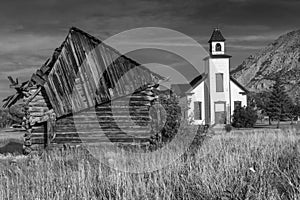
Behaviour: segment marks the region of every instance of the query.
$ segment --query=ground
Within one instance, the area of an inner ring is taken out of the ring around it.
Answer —
[[[18,154],[22,154],[23,144],[23,138],[24,132],[9,128],[5,128],[7,129],[0,129],[0,154],[13,153]]]
[[[196,152],[188,152],[168,166],[157,171],[134,174],[116,170],[92,159],[87,152],[79,149],[75,151],[67,149],[62,151],[51,151],[41,155],[36,155],[14,159],[0,159],[0,199],[32,199],[33,195],[37,199],[194,199],[213,200],[220,199],[224,200],[239,199],[269,199],[273,200],[290,199],[300,199],[300,133],[294,128],[286,128],[284,129],[263,129],[237,130],[231,133],[225,133],[209,137],[198,147]],[[129,165],[134,168],[141,160],[130,160]]]
[[[23,131],[16,129],[8,128],[4,128],[6,129],[0,129],[0,154],[13,153],[18,154],[22,154],[23,137],[24,133]],[[234,129],[233,132],[238,132],[236,133],[244,132],[248,132],[254,130],[258,130],[258,129],[262,131],[270,129],[277,129],[277,122],[273,122],[272,126],[268,124],[268,121],[264,121],[262,122],[258,121],[255,126],[254,129]],[[280,129],[283,130],[285,129],[294,128],[300,132],[300,122],[295,122],[291,125],[291,121],[285,121],[280,123]],[[216,130],[217,133],[222,132],[224,132],[223,127],[220,131]]]

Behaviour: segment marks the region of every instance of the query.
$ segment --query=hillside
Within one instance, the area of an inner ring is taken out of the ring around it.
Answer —
[[[267,90],[272,84],[272,78],[279,74],[286,83],[286,88],[290,96],[293,98],[300,94],[300,86],[299,88],[300,80],[300,30],[294,31],[281,36],[276,40],[265,48],[261,50],[257,53],[249,57],[240,65],[235,69],[231,72],[233,77],[237,79],[240,83],[247,87],[251,91],[258,91]]]

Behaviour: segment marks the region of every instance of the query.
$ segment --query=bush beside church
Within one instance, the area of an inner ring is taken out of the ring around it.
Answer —
[[[258,118],[257,112],[251,107],[249,106],[245,107],[237,107],[234,111],[232,118],[232,126],[236,128],[253,128]]]

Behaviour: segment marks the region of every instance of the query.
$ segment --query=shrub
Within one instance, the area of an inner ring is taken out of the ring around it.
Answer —
[[[164,127],[162,129],[162,140],[165,142],[167,142],[173,139],[173,137],[177,134],[179,126],[180,126],[181,113],[181,109],[179,105],[179,101],[177,96],[175,95],[170,95],[170,97],[166,96],[168,95],[162,95],[164,96],[160,96],[160,102],[164,108],[166,112],[166,119]]]
[[[181,108],[179,105],[179,101],[178,97],[174,94],[171,93],[167,94],[159,94],[159,92],[158,91],[159,99],[154,106],[153,104],[152,108],[153,108],[150,112],[150,113],[152,120],[152,125],[151,123],[153,133],[154,135],[152,138],[151,143],[155,145],[161,146],[164,143],[171,141],[177,133],[181,122]]]
[[[14,119],[16,121],[20,123],[21,123],[24,116],[25,116],[25,112],[24,105],[22,104],[16,104],[12,106],[9,109],[9,113]]]
[[[255,124],[257,120],[258,116],[255,110],[251,107],[239,107],[234,110],[232,125],[232,126],[236,128],[252,128]]]
[[[226,132],[231,132],[232,128],[233,127],[229,124],[226,124],[225,127]]]
[[[8,127],[15,123],[17,123],[17,120],[12,116],[11,115],[8,110],[4,109],[0,109],[0,128],[3,128]]]

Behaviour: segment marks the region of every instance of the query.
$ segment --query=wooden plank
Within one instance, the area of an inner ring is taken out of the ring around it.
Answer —
[[[83,90],[84,96],[86,100],[88,107],[92,107],[93,106],[92,104],[92,100],[88,94],[89,92],[86,81],[85,77],[83,73],[82,68],[79,68],[79,76],[81,80],[81,85]]]
[[[94,71],[91,68],[91,62],[92,62],[89,56],[88,57],[88,53],[86,53],[86,59],[84,61],[82,65],[85,75],[86,76],[88,81],[88,85],[90,92],[89,94],[93,100],[92,104],[95,105],[97,104],[94,102],[94,98],[98,103],[100,100],[100,99],[96,94],[97,87],[95,81],[96,83],[95,77],[92,71]]]
[[[100,132],[100,133],[104,132],[117,133],[122,132],[136,134],[142,133],[149,132],[150,128],[150,125],[144,126],[139,126],[135,124],[132,124],[128,126],[122,125],[122,126],[117,124],[115,125],[109,126],[109,124],[99,125],[98,126],[90,124],[81,124],[76,126],[55,126],[56,133],[57,132],[74,132],[72,131],[81,132]]]
[[[93,83],[92,78],[93,78],[91,74],[90,75],[88,68],[89,70],[89,66],[86,66],[87,63],[85,61],[84,64],[82,66],[83,71],[83,75],[85,78],[88,91],[87,96],[88,94],[89,98],[87,98],[91,100],[90,108],[91,107],[96,105],[95,99],[96,95],[96,87]]]
[[[99,84],[97,89],[103,91],[103,99],[110,99],[110,95],[108,91],[107,83],[105,82],[104,73],[106,69],[106,65],[104,60],[101,54],[101,49],[103,45],[102,43],[100,44],[99,44],[95,50],[95,54],[97,59],[97,68],[100,78]]]
[[[61,66],[60,63],[61,62],[56,62],[56,67],[55,74],[53,74],[53,78],[54,76],[56,80],[54,82],[56,90],[57,89],[59,96],[63,103],[63,112],[68,112],[66,113],[72,112],[72,109],[70,103],[67,102],[70,102],[70,94],[68,93],[66,80],[64,80],[63,72],[60,70],[62,70],[60,66]],[[60,58],[59,58],[59,61],[62,59]]]
[[[45,80],[41,77],[36,74],[33,74],[31,78],[31,80],[33,80],[36,84],[41,85],[41,86],[45,84]]]
[[[61,100],[60,100],[54,84],[53,83],[53,76],[51,72],[49,75],[49,80],[45,86],[44,86],[46,91],[48,95],[52,101],[51,102],[54,109],[57,115],[60,116],[62,115],[62,111],[64,111],[60,108],[63,106]]]
[[[29,105],[29,108],[38,107],[43,107],[47,108],[45,107],[49,108],[47,107],[50,105],[45,102],[38,102],[34,103],[29,103],[28,107]]]
[[[41,107],[37,106],[32,106],[34,107],[29,107],[28,110],[28,112],[45,112],[49,111],[49,108],[46,106],[39,106]]]
[[[32,94],[30,98],[28,98],[25,102],[26,105],[28,105],[32,99],[34,99],[37,94],[41,91],[41,87],[40,87],[33,93],[35,94]]]
[[[141,137],[130,138],[126,137],[122,138],[118,137],[112,138],[114,137],[109,138],[105,137],[101,138],[85,138],[81,139],[77,137],[71,138],[72,137],[68,137],[64,138],[56,138],[50,143],[54,144],[58,144],[75,143],[82,143],[82,141],[86,143],[93,143],[112,142],[126,142],[130,143],[137,142],[148,142],[149,140],[149,138]],[[31,143],[34,144],[44,144],[44,139],[40,138],[33,138]]]
[[[121,92],[120,87],[118,81],[118,77],[116,71],[116,62],[115,64],[114,59],[112,55],[112,52],[109,51],[108,48],[105,48],[108,61],[111,64],[108,66],[108,70],[110,74],[114,85],[113,84],[113,89],[115,89],[117,94],[117,96],[121,96],[122,95]]]
[[[124,127],[122,129],[118,129],[120,128],[116,126],[112,127],[106,126],[109,124],[106,124],[102,126],[83,125],[79,125],[75,127],[74,126],[62,127],[63,126],[57,127],[56,125],[55,130],[55,132],[58,133],[66,133],[70,132],[85,133],[90,133],[105,134],[103,133],[112,134],[116,134],[121,133],[133,135],[149,135],[151,129],[150,124],[145,124],[145,126],[140,126],[140,128],[137,128],[133,126],[130,127],[134,127],[131,129],[129,128],[124,125],[120,127]]]
[[[75,90],[77,94],[78,101],[80,104],[80,109],[87,108],[88,106],[85,96],[85,94],[82,87],[81,81],[80,77],[79,79],[78,77],[79,81],[77,80],[75,84]]]
[[[52,90],[51,89],[50,87],[49,89],[49,83],[46,83],[44,86],[44,88],[47,94],[48,98],[51,103],[51,104],[55,111],[57,111],[57,104],[54,98],[54,95]]]

